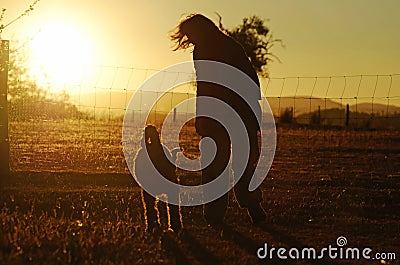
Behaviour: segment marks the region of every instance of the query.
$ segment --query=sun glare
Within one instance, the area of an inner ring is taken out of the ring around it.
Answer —
[[[40,31],[32,41],[31,45],[32,59],[31,71],[32,75],[36,77],[39,83],[49,85],[51,90],[55,93],[66,86],[78,83],[83,77],[84,65],[92,63],[92,48],[87,38],[76,28],[69,24],[59,22],[47,23]]]

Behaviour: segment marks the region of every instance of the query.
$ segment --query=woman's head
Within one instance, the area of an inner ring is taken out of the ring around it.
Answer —
[[[187,17],[178,24],[174,33],[170,36],[172,41],[176,42],[176,46],[173,50],[186,49],[193,45],[200,45],[208,40],[213,35],[217,34],[220,32],[216,25],[212,21],[206,17],[200,14],[192,14]]]

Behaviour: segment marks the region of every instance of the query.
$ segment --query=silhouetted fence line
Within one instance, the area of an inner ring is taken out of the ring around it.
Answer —
[[[313,119],[306,114],[307,112],[312,115],[321,114],[325,120],[324,125],[333,125],[344,126],[347,120],[353,127],[358,128],[362,127],[378,129],[378,127],[395,126],[398,117],[400,102],[400,74],[395,74],[391,75],[360,75],[338,76],[306,77],[295,77],[271,78],[266,80],[266,85],[262,88],[266,96],[270,99],[270,104],[276,116],[280,117],[283,111],[293,110],[293,118],[298,120],[302,123],[308,122],[312,123]],[[379,124],[373,125],[365,119],[374,120],[375,116],[384,117],[392,124]],[[328,115],[338,109],[342,110],[343,114]],[[347,105],[349,105],[349,110],[345,111]],[[271,101],[278,101],[275,104]]]
[[[86,66],[79,81],[71,84],[61,84],[54,80],[38,80],[41,86],[20,96],[16,95],[9,97],[9,112],[11,163],[12,170],[107,172],[128,173],[122,151],[121,134],[123,118],[133,93],[140,93],[140,102],[129,115],[138,123],[137,132],[138,138],[143,133],[140,124],[147,120],[158,125],[169,114],[177,125],[188,119],[195,111],[194,103],[186,101],[195,97],[196,89],[194,82],[172,88],[170,92],[163,94],[156,86],[153,91],[137,92],[138,87],[159,70],[130,67],[98,66]],[[316,156],[338,158],[342,155],[338,151],[345,141],[348,148],[362,149],[374,159],[381,155],[380,151],[387,150],[396,151],[398,147],[397,136],[400,129],[400,73],[389,75],[362,75],[299,77],[273,77],[261,79],[261,89],[268,101],[278,127],[278,140],[277,163],[288,161],[293,153],[284,151],[298,148],[308,159],[305,163],[304,168],[314,165],[310,156],[314,151]],[[159,85],[170,85],[194,76],[194,72],[182,73],[165,71]],[[195,135],[193,126],[186,124],[181,135],[188,149],[195,150],[191,142]],[[149,117],[145,117],[143,106],[155,95],[160,96]],[[368,148],[364,150],[366,141],[370,143]],[[168,139],[163,139],[164,143],[169,144]],[[262,105],[264,111],[268,108]]]

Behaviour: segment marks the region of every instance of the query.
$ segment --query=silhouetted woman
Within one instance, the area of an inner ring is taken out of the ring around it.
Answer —
[[[142,141],[142,147],[137,153],[135,160],[135,174],[138,181],[142,180],[145,181],[152,186],[154,192],[155,191],[160,190],[158,195],[162,195],[163,189],[157,181],[155,177],[158,172],[170,181],[177,182],[176,169],[167,159],[164,153],[172,160],[171,154],[167,147],[161,144],[157,128],[149,124],[145,129]],[[149,194],[142,188],[142,198],[147,224],[147,230],[151,232],[157,231],[160,227],[160,221],[158,217],[158,207],[156,203],[156,198]],[[168,205],[169,210],[168,214],[171,227],[175,232],[182,228],[179,206],[175,205]]]
[[[200,14],[193,14],[180,22],[171,38],[176,44],[175,50],[186,49],[194,45],[193,56],[197,79],[201,79],[199,67],[195,60],[210,60],[225,63],[237,68],[246,74],[258,85],[258,90],[247,87],[242,88],[248,102],[257,109],[255,114],[246,102],[237,94],[230,89],[213,83],[197,81],[197,96],[203,96],[214,97],[227,103],[239,114],[246,127],[250,144],[250,156],[245,170],[240,180],[234,188],[236,197],[241,207],[247,208],[253,222],[259,222],[265,220],[266,214],[261,206],[262,194],[259,188],[251,192],[247,190],[260,154],[258,136],[260,130],[257,119],[261,119],[261,110],[258,100],[261,100],[258,76],[243,48],[239,43],[219,30],[211,20]],[[196,131],[203,137],[212,137],[217,145],[217,152],[213,163],[202,171],[202,183],[210,182],[221,174],[229,161],[231,149],[229,135],[222,125],[214,120],[204,117],[196,118]],[[209,224],[217,227],[222,225],[228,203],[228,194],[204,206],[204,216]],[[201,113],[200,109],[209,107],[197,100],[196,109],[197,114]],[[238,154],[232,153],[232,164],[234,172]],[[233,78],[228,76],[225,78]]]

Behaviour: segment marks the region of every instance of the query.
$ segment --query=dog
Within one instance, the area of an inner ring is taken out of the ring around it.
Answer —
[[[179,148],[172,149],[172,155],[170,151],[165,145],[161,144],[159,135],[155,126],[151,125],[146,125],[141,143],[141,147],[138,151],[135,157],[135,171],[136,179],[141,186],[140,180],[146,180],[146,182],[151,184],[157,194],[156,198],[147,192],[142,187],[141,194],[146,222],[146,231],[154,233],[161,230],[162,226],[160,215],[158,198],[161,196],[166,196],[168,201],[168,194],[165,194],[154,176],[158,174],[162,174],[164,178],[176,183],[178,183],[176,172],[176,167],[171,164],[168,160],[175,161]],[[183,227],[181,214],[179,205],[165,204],[167,214],[168,230],[172,230],[176,232],[180,231]]]

